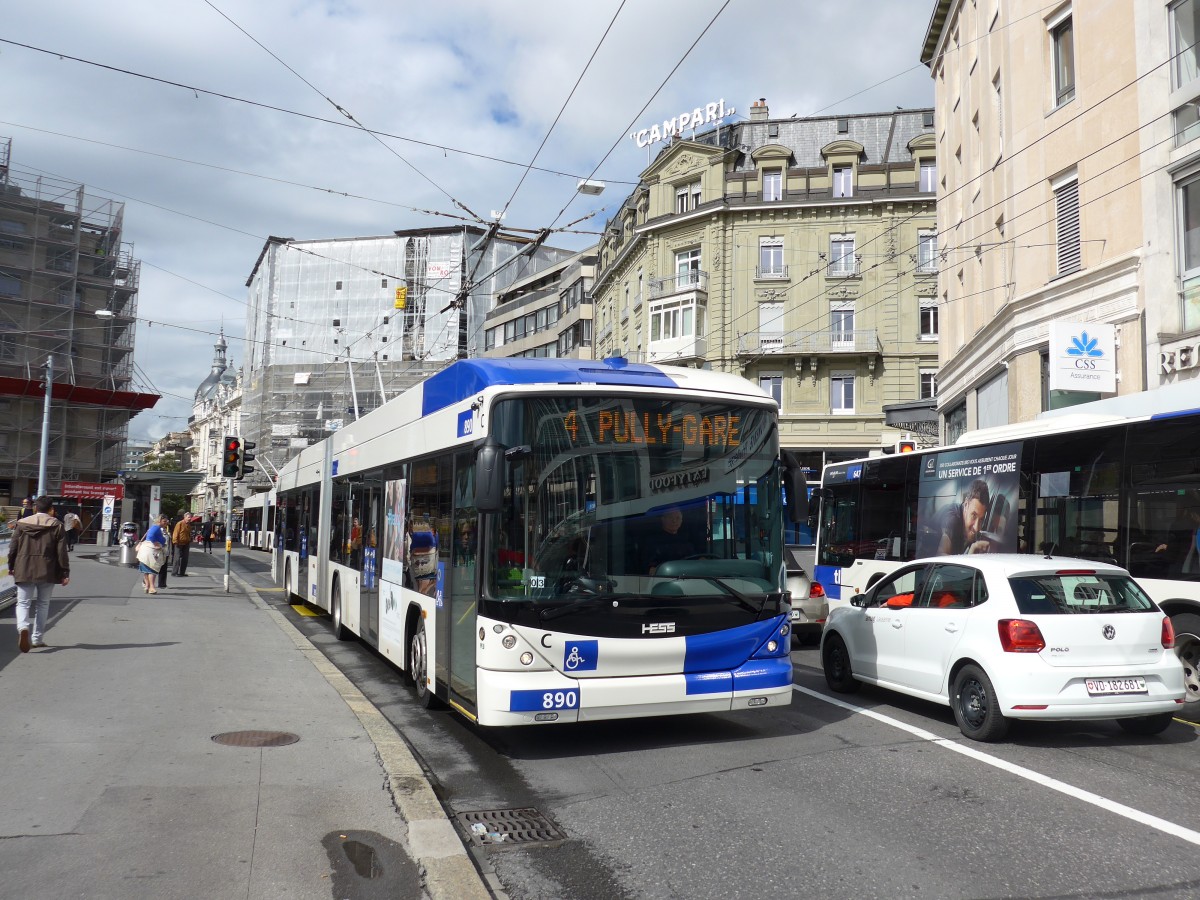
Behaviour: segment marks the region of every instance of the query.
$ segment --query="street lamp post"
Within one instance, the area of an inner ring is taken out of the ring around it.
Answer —
[[[39,463],[37,496],[46,496],[46,478],[50,423],[53,376],[53,356],[49,355],[45,367],[45,382],[44,405]]]

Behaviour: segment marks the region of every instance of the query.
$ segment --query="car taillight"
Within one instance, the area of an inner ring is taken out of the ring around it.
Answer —
[[[1040,652],[1046,645],[1039,628],[1034,622],[1018,619],[1004,619],[998,621],[998,631],[1003,650],[1007,652]]]
[[[818,582],[812,582],[810,585],[809,598],[822,598],[826,596],[823,586]]]
[[[1164,617],[1162,624],[1161,639],[1161,644],[1164,649],[1173,649],[1175,641],[1175,633],[1170,618]]]

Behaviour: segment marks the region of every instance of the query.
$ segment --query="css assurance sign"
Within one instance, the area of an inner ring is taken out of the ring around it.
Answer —
[[[1050,371],[1050,389],[1112,393],[1116,392],[1116,337],[1114,325],[1093,322],[1087,323],[1051,322],[1049,337]]]

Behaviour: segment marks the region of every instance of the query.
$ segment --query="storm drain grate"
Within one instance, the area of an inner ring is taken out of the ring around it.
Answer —
[[[216,734],[211,739],[216,743],[227,746],[257,748],[285,746],[296,742],[300,739],[296,734],[278,731],[246,730]]]
[[[566,840],[567,836],[535,808],[518,808],[464,812],[457,814],[456,818],[475,846],[495,847],[516,846],[528,847],[532,845],[547,846],[557,846]]]

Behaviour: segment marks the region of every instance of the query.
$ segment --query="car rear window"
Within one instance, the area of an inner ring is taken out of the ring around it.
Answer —
[[[1155,609],[1153,602],[1129,575],[1091,574],[1054,574],[1015,577],[1008,579],[1020,612],[1027,615],[1089,613],[1139,612]]]

